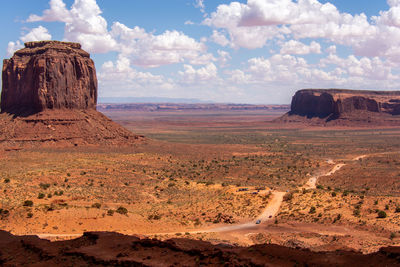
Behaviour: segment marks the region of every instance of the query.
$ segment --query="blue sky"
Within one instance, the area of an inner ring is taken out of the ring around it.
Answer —
[[[99,95],[105,97],[151,97],[194,98],[219,102],[254,103],[289,103],[294,91],[304,88],[334,88],[396,90],[400,89],[400,0],[377,1],[347,0],[326,1],[320,0],[245,0],[241,1],[199,0],[137,0],[133,1],[111,0],[15,0],[3,2],[0,19],[3,27],[0,39],[0,47],[3,58],[9,58],[15,50],[23,47],[23,42],[50,39],[80,42],[91,55],[95,62],[99,81]]]

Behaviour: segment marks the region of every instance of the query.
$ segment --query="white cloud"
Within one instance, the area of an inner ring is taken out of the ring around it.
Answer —
[[[304,55],[309,54],[320,54],[321,52],[321,48],[320,44],[314,41],[311,42],[310,45],[306,45],[298,41],[294,40],[290,40],[282,45],[280,52],[282,54]]]
[[[328,47],[325,51],[326,52],[329,54],[336,54],[337,48],[335,45],[332,45]]]
[[[216,81],[217,79],[217,67],[212,63],[210,63],[205,66],[198,69],[193,68],[193,66],[185,64],[184,67],[184,71],[179,71],[178,74],[180,75],[182,83],[202,83],[210,81]]]
[[[201,9],[199,10],[203,13],[205,13],[205,7],[204,0],[196,0],[195,7]]]
[[[106,53],[115,49],[116,43],[109,33],[107,27],[107,22],[101,15],[101,10],[97,4],[96,0],[76,0],[68,11],[65,4],[62,0],[50,0],[50,9],[43,11],[43,16],[34,15],[30,15],[27,21],[29,22],[42,21],[60,21],[65,23],[64,38],[67,41],[77,42],[81,43],[84,49],[92,53]]]
[[[211,37],[211,40],[216,43],[222,46],[225,46],[229,45],[230,42],[229,41],[225,35],[225,34],[222,33],[216,30],[213,30],[213,33]]]
[[[10,41],[8,44],[7,49],[7,56],[9,57],[13,55],[15,51],[16,51],[23,48],[25,46],[19,41],[14,42]]]
[[[154,95],[161,90],[169,90],[174,87],[172,82],[161,75],[155,75],[149,72],[141,72],[131,67],[129,59],[120,55],[115,63],[108,61],[103,64],[98,74],[99,82],[101,88],[107,88],[106,95],[117,95],[121,96],[128,95],[141,95],[144,93],[154,90]]]
[[[145,67],[156,67],[164,65],[187,62],[191,64],[207,64],[215,60],[212,54],[206,52],[206,46],[202,43],[197,41],[181,32],[175,31],[167,31],[159,35],[155,35],[151,33],[147,33],[145,30],[138,27],[130,28],[121,23],[117,22],[113,24],[111,33],[113,37],[118,43],[118,50],[123,54],[130,59],[133,64]]]
[[[14,52],[24,47],[23,42],[38,41],[47,40],[51,40],[52,38],[51,34],[48,31],[48,29],[42,26],[38,26],[38,27],[31,29],[28,33],[21,35],[20,39],[15,42],[10,41],[8,44],[7,49],[7,56],[11,56],[15,53]]]
[[[184,22],[184,25],[194,25],[195,23],[190,20],[188,20]]]
[[[20,37],[21,41],[26,42],[34,41],[51,40],[52,38],[51,34],[48,31],[48,29],[42,26],[38,26],[40,27],[34,28],[31,31],[24,35]]]
[[[231,60],[231,56],[230,56],[229,52],[221,50],[218,50],[217,52],[219,56],[218,59],[217,59],[221,67],[226,67],[229,60]]]

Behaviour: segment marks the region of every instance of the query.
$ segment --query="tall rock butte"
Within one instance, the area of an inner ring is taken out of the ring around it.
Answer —
[[[357,90],[335,89],[304,89],[296,92],[292,99],[291,106],[291,110],[278,120],[288,122],[308,122],[312,121],[316,123],[347,124],[363,124],[367,123],[372,124],[377,124],[400,125],[400,91],[375,91]]]
[[[95,109],[97,101],[97,82],[95,66],[88,53],[81,49],[81,45],[77,43],[73,43],[53,41],[43,41],[39,42],[31,42],[25,43],[25,48],[17,51],[11,59],[5,59],[3,63],[1,105],[1,111],[15,114],[34,113],[49,109],[58,109],[62,108],[75,109]]]
[[[97,82],[95,66],[88,53],[81,49],[81,45],[77,43],[54,41],[25,42],[25,48],[16,51],[12,58],[3,60],[0,125],[0,143],[17,144],[27,144],[46,143],[67,145],[96,144],[130,144],[137,141],[141,136],[134,135],[102,114],[96,111],[97,97]]]

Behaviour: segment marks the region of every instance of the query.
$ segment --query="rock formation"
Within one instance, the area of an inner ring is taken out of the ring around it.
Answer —
[[[24,48],[16,52],[12,58],[4,60],[3,65],[3,79],[1,99],[1,111],[15,114],[34,113],[49,109],[58,109],[62,108],[75,109],[95,109],[97,101],[97,81],[94,63],[90,58],[89,54],[81,49],[81,44],[53,41],[44,41],[40,42],[30,42],[26,43]]]
[[[94,63],[87,52],[81,49],[81,44],[74,43],[54,41],[26,42],[24,48],[17,51],[11,59],[7,59],[3,61],[1,104],[0,125],[0,143],[17,144],[26,143],[32,144],[37,143],[71,144],[75,145],[84,144],[128,144],[140,138],[112,121],[96,110],[97,98],[97,81]]]
[[[304,89],[296,92],[292,99],[291,108],[290,112],[280,119],[284,121],[300,121],[301,117],[309,119],[314,119],[315,122],[328,122],[338,120],[342,122],[347,121],[367,122],[372,123],[378,122],[380,124],[385,123],[396,124],[400,123],[400,118],[395,115],[400,115],[400,91],[370,91],[356,90],[334,89]]]
[[[314,252],[307,249],[290,248],[272,244],[264,244],[247,247],[224,245],[216,245],[203,241],[178,238],[163,241],[137,237],[108,232],[88,232],[78,239],[56,242],[40,239],[36,236],[16,236],[0,230],[0,265],[9,266],[137,266],[355,266],[400,266],[400,247],[385,247],[374,253],[366,255],[358,252],[350,251]]]

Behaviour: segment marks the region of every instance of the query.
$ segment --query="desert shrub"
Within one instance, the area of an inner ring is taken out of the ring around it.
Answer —
[[[101,205],[100,203],[94,203],[93,205],[92,203],[92,208],[95,208],[100,209]]]
[[[42,188],[44,190],[48,189],[50,186],[50,184],[48,183],[41,183],[39,184],[40,188]]]
[[[23,206],[30,207],[34,206],[33,205],[33,201],[29,200],[25,200],[23,204]]]
[[[3,209],[0,208],[0,219],[3,219],[9,216],[10,213],[9,210]]]
[[[48,198],[52,198],[52,194],[50,192],[47,196]]]
[[[64,192],[62,191],[64,190],[59,190],[61,191],[56,191],[55,190],[54,195],[58,196],[62,196]]]
[[[316,208],[313,206],[312,206],[309,211],[310,214],[312,214],[316,213]]]
[[[39,193],[38,195],[38,199],[43,199],[45,196],[45,194],[43,193]]]
[[[124,207],[121,206],[115,211],[120,214],[125,215],[128,213],[128,210]]]
[[[4,181],[4,183],[9,183],[10,181],[10,179],[9,178],[5,178]]]
[[[396,233],[394,232],[393,231],[390,235],[390,239],[392,240],[396,237]]]
[[[360,216],[360,209],[356,209],[353,211],[353,215],[357,217]]]
[[[341,214],[337,214],[336,218],[333,220],[333,223],[335,223],[335,222],[340,220],[341,218]]]
[[[336,197],[337,195],[337,193],[336,192],[332,192],[331,195],[332,197]]]
[[[283,201],[287,202],[292,200],[293,198],[293,193],[292,192],[288,192],[284,195],[283,200]]]
[[[323,189],[325,188],[321,185],[317,185],[316,188],[319,189]]]
[[[386,212],[381,210],[379,211],[378,212],[378,218],[386,218],[387,216]]]
[[[80,175],[84,176],[82,175],[86,175],[87,172],[85,171],[81,171],[80,174]]]
[[[174,187],[175,185],[175,183],[170,183],[169,182],[168,187]]]
[[[33,217],[33,213],[29,212],[28,214],[27,212],[27,218],[32,218]]]
[[[114,212],[114,210],[108,210],[107,213],[108,216],[113,216]]]
[[[400,213],[400,206],[397,206],[395,210],[396,213]]]
[[[385,206],[385,210],[389,210],[389,205],[387,203]]]

